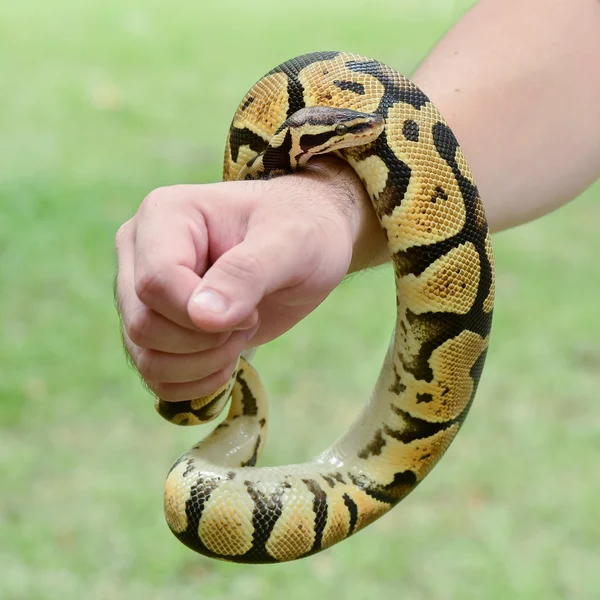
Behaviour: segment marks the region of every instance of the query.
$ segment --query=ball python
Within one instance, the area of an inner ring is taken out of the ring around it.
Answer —
[[[292,59],[271,70],[250,89],[237,109],[227,137],[223,180],[265,179],[299,170],[311,157],[331,153],[348,162],[364,184],[385,235],[395,275],[398,319],[371,399],[348,432],[340,440],[310,462],[278,467],[255,467],[268,428],[265,390],[247,357],[241,357],[230,381],[211,396],[175,403],[157,401],[157,411],[169,421],[182,425],[204,423],[218,416],[230,401],[227,419],[175,463],[166,480],[164,495],[165,518],[174,535],[189,548],[206,556],[241,563],[270,563],[288,561],[314,554],[354,534],[390,510],[428,474],[447,449],[470,409],[485,360],[491,326],[494,295],[494,270],[490,235],[478,190],[453,132],[424,93],[412,82],[387,65],[358,55],[338,52],[316,52]]]

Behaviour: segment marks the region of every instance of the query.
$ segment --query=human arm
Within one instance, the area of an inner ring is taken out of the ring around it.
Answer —
[[[413,78],[445,116],[456,135],[467,158],[480,191],[491,230],[495,232],[540,217],[576,197],[600,176],[600,0],[482,0],[443,38],[418,69]]]
[[[151,193],[133,218],[120,229],[117,242],[119,262],[118,295],[125,341],[134,363],[155,393],[166,400],[185,399],[211,392],[231,374],[234,359],[241,349],[276,338],[313,310],[347,273],[386,261],[385,243],[359,180],[348,165],[329,159],[301,174],[265,182],[242,182],[166,188]],[[535,218],[574,197],[600,174],[600,40],[596,34],[600,23],[600,3],[596,0],[482,0],[436,47],[413,77],[446,117],[461,144],[479,186],[492,232]],[[227,311],[211,312],[193,300],[202,289],[220,290],[230,303]]]

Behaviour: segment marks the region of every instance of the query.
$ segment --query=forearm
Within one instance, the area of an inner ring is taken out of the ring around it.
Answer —
[[[455,133],[471,167],[483,201],[491,230],[496,232],[541,216],[574,198],[600,176],[600,0],[481,0],[440,42],[412,77],[443,114]],[[368,200],[350,169],[340,169],[338,177],[343,186],[354,186],[356,201],[354,254],[350,272],[383,263],[387,258],[385,243]]]
[[[573,199],[600,176],[600,0],[481,0],[440,42],[412,77],[444,115],[456,135],[470,165],[483,200],[491,230],[498,231],[538,217]]]

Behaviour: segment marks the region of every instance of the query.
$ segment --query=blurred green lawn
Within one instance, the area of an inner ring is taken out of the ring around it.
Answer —
[[[600,407],[600,319],[598,315],[600,191],[597,186],[573,204],[540,221],[496,236],[498,296],[492,345],[478,397],[466,426],[438,468],[401,506],[366,531],[323,554],[296,563],[267,567],[230,565],[198,557],[179,544],[162,521],[162,483],[170,464],[204,432],[170,427],[154,413],[151,399],[124,361],[112,299],[114,232],[153,187],[174,183],[216,181],[220,176],[223,141],[234,109],[250,85],[267,70],[290,56],[317,49],[346,49],[376,57],[408,73],[472,1],[374,1],[358,8],[350,2],[223,1],[218,4],[188,1],[22,0],[0,6],[0,426],[0,597],[7,600],[261,598],[305,599],[316,593],[328,598],[485,599],[588,599],[600,597]],[[334,440],[354,418],[375,380],[393,320],[393,289],[389,270],[383,269],[347,281],[318,311],[288,335],[260,351],[257,361],[273,395],[271,429],[265,462],[271,464],[308,458]]]

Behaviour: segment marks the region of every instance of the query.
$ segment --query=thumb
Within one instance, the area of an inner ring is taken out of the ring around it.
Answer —
[[[296,245],[284,240],[280,233],[275,240],[272,231],[261,231],[257,229],[247,235],[243,241],[220,256],[208,270],[190,298],[188,309],[189,316],[196,326],[206,331],[215,332],[230,330],[241,325],[241,329],[250,328],[255,324],[258,317],[256,308],[265,295],[291,285],[294,280],[298,280],[298,269],[302,270],[301,259],[303,253],[297,251]]]

